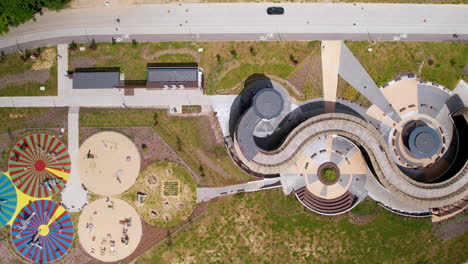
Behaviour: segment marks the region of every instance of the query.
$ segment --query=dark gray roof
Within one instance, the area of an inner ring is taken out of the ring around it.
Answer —
[[[275,117],[280,116],[279,115],[283,109],[284,101],[279,92],[271,88],[267,88],[262,90],[261,90],[254,96],[253,101],[253,107],[258,116],[264,119],[271,119]]]
[[[120,72],[73,72],[73,89],[87,89],[112,88],[119,85],[120,79]]]
[[[198,67],[147,67],[147,82],[165,82],[169,83],[186,82],[198,82]]]
[[[419,158],[429,158],[437,152],[439,148],[441,143],[439,134],[431,128],[427,126],[420,126],[412,131],[409,137],[409,144],[411,152],[415,154]]]

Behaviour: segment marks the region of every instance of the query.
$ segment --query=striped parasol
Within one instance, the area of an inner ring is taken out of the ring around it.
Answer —
[[[0,172],[0,228],[6,225],[12,218],[16,210],[17,204],[17,196],[15,188],[13,184],[9,178],[4,174]]]
[[[33,262],[46,263],[52,262],[57,260],[64,256],[71,247],[74,237],[74,227],[70,216],[63,207],[54,202],[46,200],[39,200],[30,203],[23,208],[17,216],[11,228],[11,238],[14,247],[20,255]]]
[[[58,139],[54,136],[42,133],[35,133],[27,136],[20,140],[13,148],[10,153],[8,167],[12,181],[19,190],[28,195],[39,198],[48,197],[60,191],[65,185],[69,177],[71,164],[70,158],[66,146]]]

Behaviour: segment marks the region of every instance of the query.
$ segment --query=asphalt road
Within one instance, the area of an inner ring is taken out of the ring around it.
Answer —
[[[118,41],[169,41],[173,40],[188,41],[257,40],[373,40],[468,41],[468,5],[364,4],[303,4],[283,3],[279,4],[263,3],[235,3],[233,4],[180,4],[144,5],[127,8],[106,7],[90,9],[69,9],[58,12],[48,12],[38,17],[36,22],[31,21],[11,30],[9,34],[0,37],[0,49],[8,53],[22,49],[54,44],[68,43],[74,40],[78,42],[87,42],[94,38],[97,42],[106,41],[110,42],[114,37]],[[274,16],[266,14],[266,7],[282,5],[285,9],[285,14]],[[119,18],[120,22],[115,21]]]

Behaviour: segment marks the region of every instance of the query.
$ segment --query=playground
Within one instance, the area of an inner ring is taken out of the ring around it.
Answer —
[[[194,183],[189,173],[181,165],[165,162],[152,165],[141,173],[135,185],[122,196],[134,206],[143,219],[154,226],[163,227],[173,226],[180,223],[188,218],[194,209],[196,196]]]
[[[78,232],[82,246],[88,254],[101,261],[108,262],[118,261],[127,257],[136,249],[140,241],[142,234],[142,226],[140,217],[133,207],[124,201],[117,198],[103,198],[93,202],[84,208],[80,217],[78,225]]]
[[[80,147],[78,157],[77,164],[80,178],[82,182],[88,189],[97,194],[105,196],[111,196],[120,194],[128,189],[134,184],[140,169],[140,155],[137,148],[131,140],[122,134],[115,132],[100,132],[87,139]]]
[[[12,180],[17,189],[30,196],[40,198],[49,197],[63,189],[68,180],[70,172],[71,164],[70,158],[66,146],[59,139],[52,135],[41,133],[35,133],[25,137],[15,144],[10,153],[8,163],[8,170]]]

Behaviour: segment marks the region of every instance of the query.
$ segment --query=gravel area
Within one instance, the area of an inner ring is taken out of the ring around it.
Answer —
[[[41,70],[29,70],[23,73],[14,75],[8,75],[1,78],[0,79],[0,89],[7,86],[7,85],[14,84],[19,84],[29,82],[36,82],[43,83],[47,82],[50,78],[50,70],[48,69],[43,69]]]
[[[86,57],[77,57],[72,59],[71,60],[70,69],[81,68],[92,67],[96,64],[96,60],[92,58]]]

